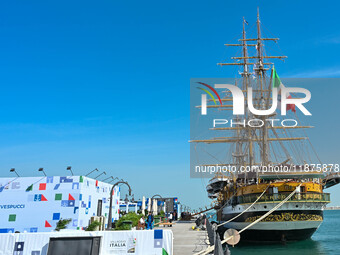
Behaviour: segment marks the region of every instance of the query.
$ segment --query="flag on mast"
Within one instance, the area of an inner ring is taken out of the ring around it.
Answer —
[[[273,78],[272,77],[273,84],[273,88],[278,88],[282,85],[283,86],[274,66],[273,66],[272,70],[273,70],[272,74]]]
[[[281,81],[278,75],[274,66],[273,65],[272,72],[272,84],[273,88],[277,88],[279,90],[278,93],[278,105],[281,110],[281,97],[282,97],[281,93],[281,88],[283,88],[285,87]],[[294,112],[294,113],[296,112],[295,105],[293,104],[287,104],[286,109],[288,111],[290,110]],[[292,97],[288,92],[288,94],[284,96],[286,96],[287,99],[292,98]]]

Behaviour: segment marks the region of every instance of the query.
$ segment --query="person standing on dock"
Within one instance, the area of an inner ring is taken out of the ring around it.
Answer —
[[[177,213],[175,210],[173,213],[173,220],[176,221],[177,221],[178,217]]]
[[[169,219],[169,223],[172,223],[173,219],[173,214],[170,212],[168,219]],[[172,227],[172,224],[170,224],[169,227]]]
[[[151,212],[149,212],[146,223],[146,228],[147,230],[151,229],[152,231],[153,227],[154,218]]]

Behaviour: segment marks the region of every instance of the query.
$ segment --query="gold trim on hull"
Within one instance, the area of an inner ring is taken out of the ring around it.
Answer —
[[[269,222],[288,221],[322,221],[323,219],[323,217],[319,215],[309,214],[302,214],[286,213],[282,213],[279,215],[271,215],[260,221],[263,222]],[[249,217],[244,221],[247,222],[253,222],[261,217],[262,216],[252,216],[254,217]]]

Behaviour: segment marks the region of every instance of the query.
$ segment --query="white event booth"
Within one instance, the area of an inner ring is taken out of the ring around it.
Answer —
[[[0,254],[5,255],[36,255],[59,254],[63,254],[57,251],[53,252],[49,246],[50,244],[50,240],[60,238],[69,238],[94,237],[98,240],[97,244],[98,246],[97,253],[88,251],[73,253],[72,250],[72,245],[64,245],[67,249],[69,254],[98,254],[102,255],[111,254],[160,255],[164,254],[173,255],[173,235],[171,230],[154,229],[156,230],[142,230],[120,231],[93,231],[89,232],[73,230],[73,231],[50,232],[34,233],[4,233],[0,234]],[[82,243],[81,248],[85,248],[86,244]]]

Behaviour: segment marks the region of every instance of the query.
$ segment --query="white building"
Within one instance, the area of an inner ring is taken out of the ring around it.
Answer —
[[[121,200],[119,203],[120,207],[120,211],[125,211],[126,213],[130,212],[134,212],[137,213],[138,209],[138,204],[133,202],[128,202]]]
[[[88,226],[91,216],[108,216],[110,192],[112,185],[95,180],[87,177],[79,176],[70,176],[66,177],[55,176],[51,177],[28,177],[6,178],[0,178],[0,233],[8,233],[17,231],[22,232],[46,232],[54,230],[57,222],[61,219],[72,219],[67,228],[70,229],[81,229]],[[120,193],[118,185],[114,191],[112,211],[113,221],[119,218],[119,203]]]

